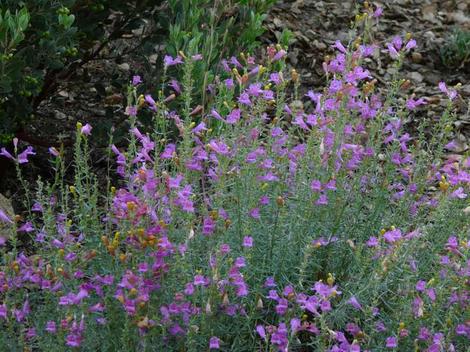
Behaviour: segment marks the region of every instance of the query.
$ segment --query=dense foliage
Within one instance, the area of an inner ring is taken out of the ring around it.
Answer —
[[[253,49],[258,35],[262,33],[262,22],[264,14],[273,2],[272,0],[236,1],[227,3],[211,0],[166,1],[160,0],[103,0],[99,1],[77,0],[37,0],[19,1],[0,0],[0,69],[2,74],[0,78],[0,143],[6,143],[27,123],[33,118],[40,104],[56,92],[60,85],[73,77],[79,67],[101,57],[101,52],[115,41],[139,28],[153,28],[137,38],[132,50],[147,56],[155,53],[155,48],[161,46],[176,54],[180,50],[197,52],[205,55],[206,59],[195,79],[206,87],[213,80],[215,65],[223,55],[230,55],[238,48]],[[161,65],[148,69],[147,75],[153,77],[161,76]]]
[[[444,147],[451,147],[452,108],[458,92],[442,83],[438,85],[449,105],[427,138],[422,129],[414,138],[402,129],[407,116],[427,103],[416,96],[400,99],[404,80],[395,77],[386,96],[378,95],[377,82],[365,66],[367,61],[380,59],[380,48],[391,56],[397,70],[417,43],[409,37],[396,37],[383,48],[355,37],[348,46],[335,42],[336,55],[323,64],[328,83],[323,90],[298,96],[299,74],[285,71],[286,47],[269,46],[262,59],[240,54],[221,61],[222,71],[209,90],[209,109],[201,114],[200,100],[193,100],[193,72],[204,56],[187,52],[164,58],[166,74],[182,71],[182,82],[166,81],[156,95],[141,95],[142,79],[135,75],[128,89],[128,143],[119,147],[110,142],[110,169],[106,187],[102,192],[89,164],[89,140],[94,132],[91,124],[77,124],[74,158],[75,182],[66,184],[63,151],[50,148],[56,179],[47,183],[39,180],[35,192],[27,192],[25,202],[30,214],[13,219],[0,212],[0,221],[11,225],[11,237],[0,237],[0,346],[12,351],[20,350],[149,351],[193,351],[210,350],[245,351],[413,351],[464,351],[469,342],[469,247],[468,196],[470,180],[470,157],[443,157]],[[15,162],[20,182],[28,191],[21,169],[35,153],[31,146],[23,150],[15,143],[15,154],[2,149],[1,154]],[[381,12],[371,9],[356,18],[354,30],[369,33]],[[154,129],[143,134],[139,115],[151,110]],[[169,102],[180,101],[179,110],[169,110]],[[178,130],[177,138],[166,132]]]

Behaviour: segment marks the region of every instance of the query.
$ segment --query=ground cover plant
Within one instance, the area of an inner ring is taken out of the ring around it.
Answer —
[[[115,146],[110,135],[108,186],[100,190],[89,161],[89,141],[93,136],[93,125],[78,123],[74,151],[74,183],[65,182],[64,150],[49,149],[56,178],[51,182],[38,181],[33,193],[21,175],[21,168],[35,153],[31,147],[0,152],[15,162],[20,185],[25,188],[27,214],[13,218],[0,212],[0,221],[11,225],[11,235],[0,237],[0,345],[9,350],[197,351],[214,350],[239,351],[466,351],[470,330],[468,318],[469,242],[468,202],[470,158],[465,156],[444,157],[444,148],[452,148],[452,104],[459,92],[442,82],[438,85],[448,101],[448,108],[438,120],[423,122],[420,134],[413,138],[403,130],[402,120],[415,109],[425,108],[426,101],[413,95],[402,101],[399,91],[408,82],[397,75],[389,84],[389,96],[376,95],[376,82],[365,65],[366,60],[378,60],[381,50],[392,57],[397,69],[417,44],[409,35],[399,37],[382,47],[373,43],[370,30],[382,11],[370,7],[357,17],[353,29],[362,34],[347,43],[335,42],[336,54],[323,63],[327,81],[325,89],[298,96],[299,74],[285,71],[286,47],[269,46],[261,60],[244,53],[222,61],[223,72],[209,89],[211,107],[201,115],[199,101],[193,101],[193,69],[204,56],[190,50],[165,58],[165,75],[182,70],[181,82],[169,81],[152,95],[140,91],[141,77],[135,76],[128,88],[129,143]],[[139,121],[140,113],[152,110],[154,128],[145,133]],[[171,111],[167,104],[180,99],[179,110]],[[425,125],[432,127],[432,135],[425,134]]]

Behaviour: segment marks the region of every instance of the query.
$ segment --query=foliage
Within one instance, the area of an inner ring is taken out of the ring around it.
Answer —
[[[74,75],[77,68],[98,57],[102,49],[110,43],[144,24],[144,20],[153,19],[155,30],[147,36],[136,38],[136,47],[148,54],[158,45],[167,45],[170,51],[188,50],[190,41],[192,50],[203,53],[208,60],[199,69],[207,73],[203,78],[201,74],[195,75],[198,91],[204,90],[213,78],[214,65],[226,51],[232,52],[240,46],[253,48],[256,38],[262,31],[263,14],[272,1],[259,0],[234,2],[229,5],[224,5],[217,1],[205,0],[170,1],[165,9],[163,0],[128,1],[102,1],[68,0],[56,1],[46,0],[14,1],[2,0],[0,4],[2,19],[0,27],[3,37],[0,44],[2,77],[0,81],[0,133],[4,142],[11,139],[16,131],[28,122],[41,102],[55,92],[59,85]],[[153,77],[161,75],[160,66],[152,73]]]
[[[449,100],[448,108],[434,127],[432,138],[412,137],[403,131],[403,120],[426,102],[411,95],[403,103],[399,93],[404,81],[398,77],[389,83],[389,95],[381,97],[369,71],[362,65],[379,57],[381,48],[373,43],[362,43],[356,38],[348,48],[336,41],[336,55],[323,65],[329,81],[323,90],[298,97],[299,74],[285,71],[286,48],[270,46],[261,60],[241,54],[222,65],[226,68],[215,81],[208,111],[196,121],[198,101],[193,102],[193,71],[202,58],[196,53],[164,58],[167,72],[182,71],[181,95],[174,95],[174,82],[165,82],[157,96],[138,94],[141,78],[135,76],[128,90],[129,138],[126,146],[115,146],[110,135],[110,156],[115,157],[115,171],[110,169],[106,187],[100,187],[90,167],[88,143],[93,130],[89,124],[77,124],[74,158],[75,182],[66,184],[64,152],[50,148],[56,179],[47,184],[39,180],[35,191],[25,199],[30,214],[13,220],[0,212],[0,221],[12,224],[11,237],[0,240],[0,345],[9,350],[65,350],[73,346],[85,351],[196,351],[207,350],[254,351],[258,350],[371,351],[400,350],[463,351],[468,344],[470,329],[464,313],[468,310],[469,237],[468,206],[470,157],[444,159],[442,152],[450,136],[453,118],[452,107],[458,93],[441,82],[439,87]],[[414,39],[397,37],[385,46],[398,69],[415,43]],[[22,186],[21,168],[35,152],[29,147],[22,151],[16,144],[13,156],[3,149],[0,153],[15,163]],[[154,128],[149,135],[141,132],[140,114],[152,111]],[[356,32],[376,21],[370,11],[356,18]],[[180,99],[179,110],[169,110],[168,103]],[[172,141],[167,132],[174,128],[180,135]]]
[[[470,64],[470,31],[466,31],[462,29],[456,29],[449,37],[446,44],[442,47],[440,52],[442,61],[445,66],[450,67],[460,67],[462,68]]]

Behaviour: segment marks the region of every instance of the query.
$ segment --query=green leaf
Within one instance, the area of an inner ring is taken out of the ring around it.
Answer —
[[[23,7],[20,11],[17,18],[18,26],[21,31],[25,31],[27,28],[30,20],[30,16],[28,12],[27,8]]]
[[[75,20],[75,16],[72,14],[68,15],[64,14],[59,14],[58,16],[58,20],[59,24],[67,29],[70,28]]]

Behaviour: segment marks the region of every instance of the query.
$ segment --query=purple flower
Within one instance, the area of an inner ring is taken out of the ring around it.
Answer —
[[[273,62],[275,62],[283,58],[287,53],[285,50],[282,49],[280,50],[275,54],[273,58]]]
[[[183,62],[182,57],[178,55],[176,58],[173,58],[173,57],[169,55],[165,55],[164,60],[164,67],[167,68],[178,64],[182,64]]]
[[[92,126],[88,123],[84,125],[81,129],[81,134],[88,136],[91,134]]]
[[[257,177],[258,180],[268,182],[278,181],[279,179],[279,177],[275,175],[271,172],[268,172],[266,175],[260,176]]]
[[[261,325],[257,325],[256,327],[256,331],[261,338],[265,340],[267,339],[266,337],[266,333],[265,328]]]
[[[236,57],[234,56],[233,55],[230,59],[230,63],[239,68],[242,68],[243,67]]]
[[[0,222],[7,223],[13,223],[13,222],[5,212],[0,208]]]
[[[244,105],[250,106],[252,104],[250,98],[249,94],[247,93],[243,93],[239,96],[238,101],[238,102]]]
[[[27,222],[21,226],[18,230],[18,232],[30,232],[34,230],[34,227],[33,227],[31,222]]]
[[[346,302],[348,303],[354,307],[355,309],[360,310],[362,309],[362,307],[361,305],[355,296],[353,296]]]
[[[16,160],[15,159],[5,148],[1,148],[0,151],[0,155],[1,155],[12,160]]]
[[[194,280],[193,284],[196,286],[206,285],[208,280],[202,275],[198,275],[200,274],[194,276]]]
[[[377,237],[373,236],[372,235],[366,243],[368,247],[375,247],[379,245],[379,242]]]
[[[383,8],[379,6],[379,8],[378,6],[374,12],[373,16],[376,18],[378,18],[382,16],[383,12]]]
[[[234,85],[233,79],[227,79],[223,82],[225,82],[225,86],[229,89],[231,89],[235,86]]]
[[[180,86],[177,80],[174,79],[170,81],[170,87],[172,87],[177,94],[181,94],[182,91]]]
[[[268,279],[267,277],[263,286],[266,287],[276,287],[276,285],[275,281],[273,277],[268,277]]]
[[[468,327],[464,324],[458,324],[456,327],[455,331],[457,335],[467,335],[467,337],[470,337],[470,327]]]
[[[28,161],[28,155],[36,155],[36,154],[31,146],[28,146],[23,152],[18,155],[18,163],[20,164],[27,163]]]
[[[386,342],[386,347],[389,348],[396,348],[398,345],[396,337],[387,337]]]
[[[1,306],[0,304],[0,318],[5,319],[7,319],[7,312],[8,314],[7,308],[5,303],[4,302]]]
[[[250,218],[251,217],[255,219],[260,219],[260,212],[259,208],[254,208],[249,211]]]
[[[160,156],[160,158],[165,159],[169,159],[173,158],[173,155],[176,151],[176,145],[172,143],[166,145],[164,150]]]
[[[246,266],[245,259],[244,257],[237,257],[234,263],[234,265],[238,268],[244,267]]]
[[[455,190],[455,191],[451,193],[451,197],[454,198],[463,199],[467,198],[467,194],[465,193],[463,188],[461,187]]]
[[[141,76],[137,75],[134,75],[132,79],[132,85],[135,86],[140,85],[138,84],[142,83],[142,81]]]
[[[209,347],[211,349],[220,349],[220,339],[217,337],[214,336],[210,338]]]
[[[393,243],[401,239],[402,235],[401,230],[397,229],[392,229],[392,230],[385,232],[383,236],[384,236],[385,241],[388,243]]]
[[[426,104],[425,100],[422,98],[417,99],[419,100],[414,100],[415,99],[411,98],[406,101],[406,106],[409,110],[413,110],[418,106]]]
[[[57,150],[56,148],[52,147],[51,146],[48,150],[51,155],[55,157],[61,156],[60,155],[60,154]]]
[[[193,294],[195,290],[193,283],[187,283],[185,287],[184,294],[189,296]]]
[[[231,250],[230,246],[227,244],[221,244],[220,247],[220,251],[222,254],[226,254],[230,252]]]
[[[229,114],[226,119],[226,122],[229,124],[233,124],[237,123],[240,119],[241,115],[241,113],[240,109],[233,109]]]
[[[327,205],[328,203],[328,198],[325,194],[321,194],[315,203],[317,205]]]
[[[456,98],[457,94],[458,93],[454,90],[449,90],[446,85],[445,82],[440,82],[438,85],[439,89],[448,96],[450,100],[454,100]]]
[[[425,327],[421,327],[419,331],[418,338],[419,339],[424,341],[428,340],[431,336],[431,334],[429,330]]]
[[[346,49],[341,42],[342,41],[337,40],[333,46],[333,47],[337,49],[342,53],[346,53],[347,51]]]
[[[270,81],[274,83],[276,85],[280,85],[282,82],[282,78],[280,74],[276,72],[270,74]]]
[[[416,44],[416,40],[412,39],[410,40],[409,40],[405,47],[406,50],[410,50],[416,47],[417,43]]]
[[[213,234],[216,225],[214,221],[211,217],[206,217],[203,222],[202,233],[205,235],[209,235]]]
[[[156,111],[156,103],[152,96],[148,94],[146,95],[145,96],[145,100],[149,106],[151,110]]]
[[[318,180],[313,180],[310,185],[311,190],[315,192],[320,192],[322,187],[322,185],[320,181]]]
[[[207,130],[206,125],[204,122],[200,122],[192,131],[192,133],[196,134],[200,134],[202,131],[206,131]]]
[[[399,55],[397,51],[394,46],[394,45],[390,44],[392,43],[387,43],[387,47],[390,55],[392,59],[394,59],[398,58]]]
[[[57,324],[53,321],[49,321],[46,323],[46,327],[45,330],[50,333],[55,334],[57,330],[56,325]]]
[[[426,282],[423,280],[419,280],[416,285],[415,287],[418,292],[422,292],[424,291],[426,286]]]
[[[250,85],[247,90],[247,93],[251,96],[257,97],[263,93],[263,91],[261,88],[261,83],[256,83],[254,84],[250,84]]]
[[[392,39],[392,43],[394,47],[398,50],[400,50],[402,48],[403,42],[400,36],[396,36]]]
[[[253,238],[250,236],[245,236],[243,240],[243,242],[242,246],[245,247],[252,247],[253,245]]]

